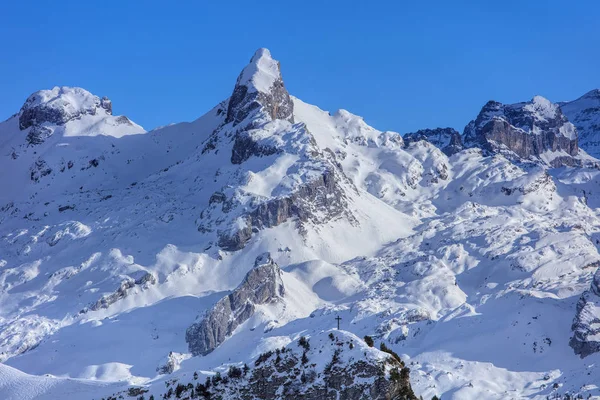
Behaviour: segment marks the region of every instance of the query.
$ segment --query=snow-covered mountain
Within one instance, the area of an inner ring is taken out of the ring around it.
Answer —
[[[259,49],[241,72],[230,96],[194,122],[169,125],[148,132],[124,116],[112,116],[112,102],[78,88],[56,88],[31,94],[19,113],[0,124],[0,258],[0,398],[15,399],[169,398],[211,395],[227,398],[330,398],[433,397],[468,399],[544,398],[569,394],[600,396],[596,269],[600,262],[600,203],[598,162],[578,148],[578,123],[570,124],[568,110],[540,97],[513,106],[489,102],[462,135],[450,128],[419,131],[409,135],[377,130],[346,110],[329,113],[289,95],[278,64],[266,49]],[[362,341],[368,335],[376,347]]]
[[[573,101],[560,103],[561,110],[576,127],[579,135],[579,145],[587,151],[591,155],[595,157],[600,156],[600,89],[595,89],[585,94],[579,98]]]

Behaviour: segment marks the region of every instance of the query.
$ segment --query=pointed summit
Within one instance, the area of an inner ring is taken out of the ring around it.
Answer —
[[[270,51],[265,48],[260,48],[255,53],[250,62],[242,71],[238,79],[237,84],[247,86],[249,92],[255,91],[264,92],[268,92],[273,85],[277,80],[281,80],[280,66],[278,61],[272,59]]]
[[[279,62],[273,59],[268,49],[261,48],[256,51],[249,64],[243,69],[238,78],[232,95],[229,102],[227,114],[226,123],[233,122],[234,126],[246,119],[253,111],[260,112],[270,120],[281,119],[293,122],[293,103],[284,85],[281,75]]]

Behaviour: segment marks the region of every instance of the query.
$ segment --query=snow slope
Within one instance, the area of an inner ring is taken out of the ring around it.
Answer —
[[[341,319],[341,328],[360,338],[367,334],[397,351],[411,370],[411,382],[417,396],[462,399],[544,398],[567,393],[600,396],[599,354],[580,359],[568,345],[578,298],[589,288],[597,264],[600,223],[599,170],[592,168],[524,164],[471,147],[449,156],[425,140],[405,144],[398,133],[377,130],[346,110],[329,113],[286,94],[279,65],[266,49],[259,50],[243,70],[231,96],[196,121],[171,125],[146,132],[133,122],[112,115],[98,98],[81,89],[57,88],[35,95],[27,106],[62,110],[37,112],[35,124],[21,130],[21,112],[0,125],[0,248],[0,399],[97,399],[127,390],[130,385],[142,385],[157,397],[165,392],[165,381],[190,378],[196,371],[203,378],[253,360],[263,352],[288,345],[302,335],[321,337]],[[267,251],[282,270],[285,295],[282,302],[263,305],[207,356],[191,357],[185,338],[186,329],[241,282],[257,257]],[[34,143],[26,139],[34,126],[44,126],[53,133]],[[535,115],[545,116],[544,101],[536,99],[522,107],[536,107]],[[222,238],[242,238],[227,250]],[[165,376],[163,367],[171,359],[174,372]],[[40,115],[53,115],[40,124]]]

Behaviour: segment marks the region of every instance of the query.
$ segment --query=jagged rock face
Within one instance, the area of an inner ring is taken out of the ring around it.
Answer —
[[[102,297],[94,303],[80,311],[80,313],[86,313],[90,311],[95,311],[107,308],[118,301],[128,296],[131,290],[137,286],[142,290],[146,289],[151,285],[155,285],[157,281],[154,275],[148,272],[143,272],[135,279],[130,277],[122,282],[116,291],[108,295]]]
[[[266,145],[262,145],[253,139],[245,130],[237,133],[234,140],[231,159],[232,164],[240,164],[247,160],[253,156],[260,157],[275,154],[281,151],[275,147]]]
[[[576,353],[583,358],[589,355],[600,351],[600,270],[597,270],[592,281],[590,289],[583,293],[577,304],[576,316],[573,321],[572,327],[573,335],[569,343]],[[600,262],[595,262],[585,268],[599,268]]]
[[[596,89],[587,93],[574,101],[562,103],[560,106],[562,111],[573,125],[577,128],[578,134],[579,146],[591,155],[595,157],[600,157],[600,89]]]
[[[273,120],[278,119],[287,120],[293,123],[293,103],[284,85],[281,75],[279,62],[272,59],[270,53],[267,49],[259,49],[250,61],[249,65],[242,71],[238,78],[233,93],[230,98],[225,123],[232,122],[236,125],[247,118],[254,110],[262,109]]]
[[[482,109],[476,120],[471,121],[465,128],[463,135],[465,147],[478,147],[493,153],[501,152],[509,156],[513,154],[522,159],[527,160],[540,157],[544,153],[562,151],[571,156],[576,156],[578,152],[577,132],[575,128],[562,113],[558,105],[554,104],[540,96],[536,96],[532,101],[508,105],[493,101],[488,102]]]
[[[269,253],[265,253],[256,259],[254,267],[246,276],[241,284],[230,294],[219,301],[215,305],[200,322],[189,327],[186,333],[186,341],[193,355],[204,355],[210,353],[228,337],[238,326],[246,321],[254,314],[256,305],[267,304],[280,300],[284,296],[285,291],[279,267],[272,259]]]
[[[406,134],[403,138],[406,147],[415,142],[424,140],[430,142],[441,150],[447,155],[450,156],[462,150],[463,146],[461,136],[459,132],[452,128],[438,128],[434,129],[427,129],[419,130],[416,132]]]
[[[56,87],[50,90],[42,90],[30,95],[19,112],[19,129],[24,130],[31,127],[27,137],[28,143],[33,145],[42,143],[54,132],[45,125],[61,126],[74,119],[79,118],[84,115],[95,115],[100,112],[112,115],[112,102],[107,98],[100,98],[81,88]]]
[[[346,203],[345,196],[338,182],[341,178],[338,171],[332,169],[326,171],[317,178],[299,187],[294,193],[285,197],[275,198],[260,204],[253,210],[242,217],[245,222],[243,226],[232,233],[224,232],[219,233],[219,246],[225,250],[234,251],[242,249],[250,238],[255,230],[274,227],[292,218],[296,218],[300,224],[307,221],[311,221],[317,223],[321,222],[317,216],[317,210],[326,215],[328,220],[341,216],[346,212]]]

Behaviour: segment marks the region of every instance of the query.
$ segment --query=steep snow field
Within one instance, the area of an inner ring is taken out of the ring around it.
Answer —
[[[287,345],[304,335],[317,338],[336,326],[336,315],[348,337],[369,335],[397,351],[410,369],[414,392],[427,399],[436,394],[444,399],[540,399],[568,393],[600,397],[600,354],[579,358],[568,344],[578,299],[589,286],[600,258],[597,248],[600,228],[600,170],[590,167],[560,167],[516,162],[471,147],[449,156],[426,140],[405,144],[399,134],[375,129],[346,110],[329,113],[292,97],[293,113],[287,120],[249,111],[243,122],[228,121],[229,98],[195,121],[170,125],[147,132],[125,117],[114,117],[98,98],[79,88],[56,88],[32,98],[27,107],[45,105],[67,111],[60,124],[39,120],[23,130],[23,110],[0,125],[0,287],[0,399],[98,399],[126,390],[131,385],[145,385],[158,399],[167,380],[228,371],[229,365],[249,364],[260,353]],[[191,357],[185,338],[186,329],[242,281],[257,257],[267,251],[282,270],[286,293],[281,303],[261,305],[227,340],[206,356]],[[245,96],[256,96],[267,107],[262,96],[281,80],[277,63],[264,48],[257,53],[239,77],[236,88],[246,85]],[[48,126],[52,133],[32,143],[25,139],[36,126]],[[251,232],[239,248],[225,250],[223,238],[238,238]],[[322,177],[332,193],[311,192],[310,185]],[[265,222],[252,213],[260,208],[278,207]],[[158,373],[170,356],[177,361],[171,375]],[[540,118],[558,108],[538,100]],[[301,210],[284,219],[283,212],[297,203]],[[240,149],[250,152],[246,159],[234,160]]]

